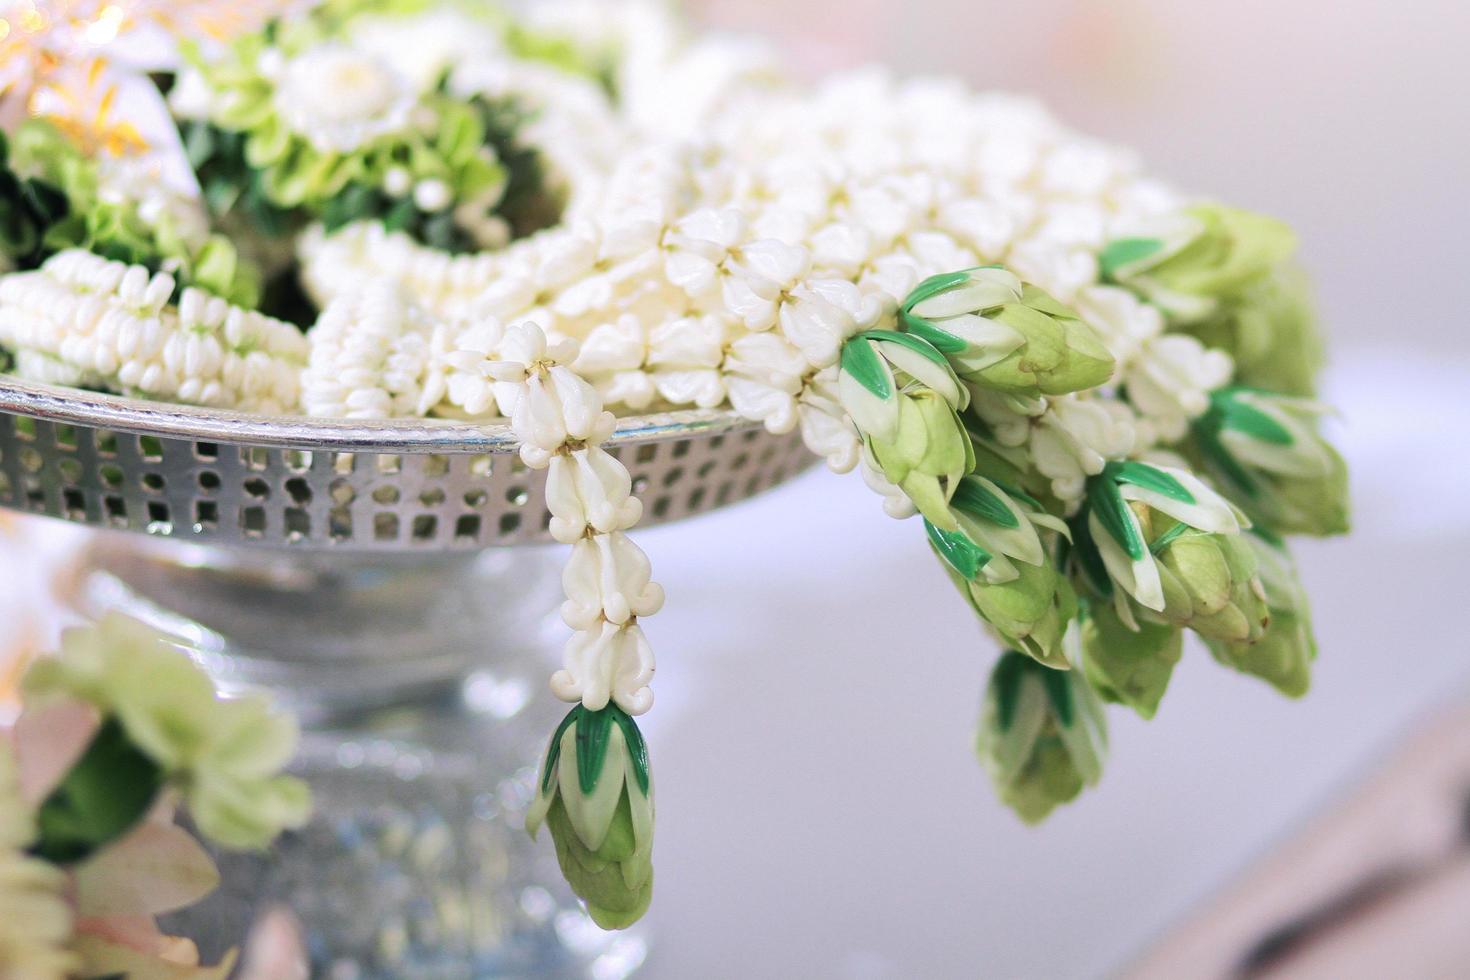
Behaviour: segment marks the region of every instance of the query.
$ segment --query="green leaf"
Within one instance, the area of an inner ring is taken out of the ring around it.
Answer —
[[[1102,476],[1111,482],[1132,484],[1184,503],[1193,504],[1197,502],[1195,497],[1173,476],[1145,463],[1130,460],[1108,463]]]
[[[1122,497],[1117,484],[1106,471],[1102,475],[1091,480],[1088,492],[1089,503],[1103,525],[1130,557],[1136,561],[1144,559],[1147,550],[1135,520]]]
[[[915,335],[886,330],[870,330],[856,336],[871,340],[898,344],[920,354],[934,363],[952,371],[947,358],[932,343]]]
[[[920,303],[938,294],[969,281],[971,269],[933,275],[922,281],[909,293],[902,306],[902,312],[907,313]]]
[[[636,782],[644,795],[648,795],[650,783],[650,764],[646,742],[633,718],[615,706],[610,705],[608,710],[616,712],[614,719],[622,731],[629,756],[633,766]]]
[[[967,580],[974,580],[993,557],[989,553],[969,539],[963,532],[949,532],[937,527],[925,518],[924,523],[929,540],[942,559],[959,574]]]
[[[576,722],[579,716],[585,709],[579,704],[571,709],[556,729],[549,746],[540,782],[542,792],[548,791],[559,760],[562,739],[568,727]]]
[[[965,351],[969,346],[966,341],[934,326],[928,321],[904,311],[899,318],[907,333],[924,339],[936,349],[946,354],[957,354]]]
[[[1076,555],[1078,564],[1092,589],[1100,598],[1111,598],[1113,591],[1111,578],[1091,533],[1091,529],[1087,517],[1090,509],[1085,506],[1069,523],[1072,533],[1071,553]],[[1069,543],[1062,538],[1058,548],[1066,549]],[[1059,563],[1065,564],[1065,553]]]
[[[1020,528],[1020,521],[1009,506],[980,482],[972,478],[965,478],[959,482],[951,499],[952,506],[967,513],[1008,529]]]
[[[1022,683],[1027,672],[1031,669],[1034,662],[1031,658],[1017,651],[1006,651],[994,669],[991,681],[996,698],[997,721],[1001,731],[1008,731],[1014,721]]]
[[[878,398],[886,400],[891,398],[894,393],[887,373],[884,369],[881,360],[868,341],[860,334],[844,344],[841,356],[841,369]]]
[[[1101,278],[1105,281],[1111,281],[1119,269],[1148,258],[1164,248],[1165,241],[1155,238],[1124,238],[1109,242],[1098,256]]]
[[[1235,397],[1236,392],[1228,390],[1215,393],[1212,397],[1212,411],[1218,413],[1220,425],[1224,428],[1234,429],[1262,442],[1289,447],[1294,441],[1292,434],[1270,415]]]
[[[129,831],[146,817],[165,781],[160,766],[131,742],[117,718],[106,719],[78,761],[41,806],[37,815],[38,839],[31,852],[53,863],[69,863],[82,860]]]
[[[1069,672],[1040,666],[1040,675],[1059,722],[1062,726],[1069,727],[1073,724],[1075,713],[1074,696],[1071,687]]]
[[[577,766],[580,786],[583,793],[590,796],[594,791],[603,770],[610,741],[610,735],[614,712],[618,710],[613,705],[598,711],[583,711],[576,728]]]

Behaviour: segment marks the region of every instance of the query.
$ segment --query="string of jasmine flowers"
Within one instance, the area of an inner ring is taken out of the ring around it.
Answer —
[[[527,466],[546,470],[551,535],[570,547],[562,616],[573,633],[551,691],[573,707],[547,746],[527,827],[549,827],[564,872],[600,924],[618,928],[639,918],[651,897],[652,790],[646,746],[634,718],[650,708],[653,659],[639,622],[663,605],[646,556],[625,534],[642,516],[626,467],[602,448],[618,411],[723,405],[774,433],[796,432],[836,472],[859,471],[893,518],[912,518],[965,601],[1008,651],[991,674],[975,748],[1005,801],[1033,821],[1098,780],[1106,741],[1103,701],[1154,714],[1190,629],[1220,662],[1300,695],[1315,655],[1307,604],[1281,535],[1346,530],[1346,466],[1318,430],[1324,408],[1311,398],[1320,350],[1284,225],[1265,217],[1188,199],[1140,173],[1129,155],[1066,130],[1028,99],[973,93],[956,82],[854,71],[806,89],[773,79],[763,55],[702,41],[683,47],[629,10],[537,47],[574,53],[548,66],[454,6],[414,18],[329,2],[300,26],[243,38],[229,57],[185,70],[171,100],[202,148],[195,163],[218,222],[245,221],[246,236],[288,238],[303,288],[321,311],[307,334],[152,273],[146,261],[116,264],[81,251],[11,248],[20,271],[0,281],[0,336],[21,371],[187,401],[333,417],[508,420]],[[538,107],[514,134],[491,131],[506,98]],[[436,15],[447,25],[406,46],[385,40]],[[364,81],[344,103],[329,94],[347,76]]]

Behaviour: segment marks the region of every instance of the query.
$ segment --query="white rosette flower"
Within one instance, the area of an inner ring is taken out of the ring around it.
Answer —
[[[376,54],[339,42],[324,42],[286,59],[277,76],[273,104],[283,124],[323,153],[350,153],[379,137],[402,132],[410,126],[418,95],[414,85]]]

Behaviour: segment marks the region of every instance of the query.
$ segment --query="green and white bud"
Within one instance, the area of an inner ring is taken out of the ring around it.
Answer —
[[[1104,701],[1126,705],[1145,719],[1153,717],[1182,653],[1183,631],[1172,624],[1144,621],[1136,623],[1136,630],[1124,622],[1110,603],[1090,603],[1083,618],[1081,631],[1084,673],[1092,687]]]
[[[1076,798],[1085,786],[1095,785],[1100,777],[1107,744],[1106,721],[1102,705],[1079,671],[1054,670],[1012,650],[1003,655],[993,671],[987,689],[976,744],[977,754],[989,773],[1000,798],[1028,823],[1038,823],[1056,806]]]
[[[1324,351],[1308,280],[1300,268],[1290,265],[1266,281],[1252,288],[1218,315],[1186,328],[1207,346],[1229,352],[1235,360],[1235,383],[1306,398],[1316,393],[1316,377],[1324,361]]]
[[[1269,216],[1213,204],[1205,204],[1153,220],[1133,234],[1108,243],[1098,257],[1103,281],[1126,286],[1165,312],[1177,324],[1201,322],[1246,296],[1253,289],[1269,279],[1296,251],[1297,241],[1289,226]]]
[[[907,333],[924,338],[945,354],[961,378],[970,383],[1021,395],[1057,395],[1093,388],[1108,381],[1115,367],[1114,357],[1096,333],[1070,308],[1001,267],[985,267],[928,278],[910,293],[900,311],[900,323]]]
[[[1295,395],[1312,395],[1315,376],[1322,363],[1322,347],[1304,276],[1290,261],[1298,243],[1287,225],[1267,216],[1216,205],[1201,205],[1180,213],[1151,221],[1128,236],[1111,241],[1098,256],[1103,281],[1123,285],[1161,309],[1175,327],[1194,335],[1209,348],[1223,350],[1235,359],[1237,383]]]
[[[643,916],[651,900],[653,871],[651,859],[654,823],[651,777],[646,744],[634,720],[615,705],[593,712],[579,704],[570,711],[553,736],[539,774],[537,794],[527,814],[526,829],[535,838],[543,822],[549,827],[563,874],[575,893],[584,900],[594,921],[604,929],[625,929]]]
[[[1052,667],[1065,670],[1070,666],[1062,644],[1068,626],[1076,611],[1076,598],[1068,579],[1051,563],[1038,534],[1038,527],[1067,534],[1066,525],[1041,511],[1040,504],[1016,490],[1005,490],[984,477],[970,476],[961,481],[950,504],[958,529],[945,530],[926,520],[926,530],[932,547],[954,583],[980,617],[999,634],[1003,642]]]
[[[1139,625],[1135,603],[1147,619],[1191,628],[1205,636],[1240,642],[1259,640],[1267,617],[1253,554],[1241,538],[1244,517],[1228,502],[1184,469],[1132,461],[1111,463],[1088,484],[1085,532],[1078,540],[1083,565],[1099,594],[1113,597],[1119,618],[1130,628]]]
[[[1310,684],[1311,665],[1316,656],[1316,644],[1312,628],[1308,599],[1284,544],[1253,531],[1243,536],[1256,558],[1270,616],[1270,622],[1263,635],[1256,643],[1237,643],[1215,640],[1206,641],[1211,652],[1220,663],[1265,680],[1287,696],[1296,697],[1305,694]]]
[[[948,505],[960,479],[974,467],[974,456],[969,437],[958,413],[968,403],[968,395],[942,354],[921,338],[890,331],[869,331],[855,336],[844,345],[838,384],[840,401],[861,433],[869,463],[908,496],[927,519],[950,531],[958,527]]]
[[[1347,467],[1342,457],[1319,435],[1316,422],[1326,407],[1311,401],[1243,388],[1229,388],[1212,393],[1210,410],[1193,424],[1197,442],[1206,462],[1248,513],[1277,533],[1327,535],[1346,533],[1349,523]]]

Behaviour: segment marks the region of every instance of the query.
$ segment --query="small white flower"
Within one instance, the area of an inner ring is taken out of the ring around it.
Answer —
[[[1099,474],[1109,460],[1123,458],[1134,450],[1136,435],[1131,412],[1123,404],[1107,399],[1066,396],[1050,400],[1046,411],[1033,426],[1030,444],[1033,462],[1037,470],[1052,481],[1053,492],[1060,500],[1079,500],[1083,494],[1087,477]]]
[[[609,533],[634,527],[642,517],[642,502],[632,495],[631,476],[620,462],[597,446],[550,456],[546,487],[547,507],[552,515],[549,531],[556,540],[570,545],[587,534],[589,528],[598,533]]]
[[[603,621],[599,627],[574,633],[564,651],[564,668],[552,676],[552,692],[560,699],[570,702],[580,701],[588,710],[601,710],[611,701],[630,715],[641,715],[651,708],[654,696],[648,685],[652,681],[655,669],[653,654],[640,626],[636,622],[621,626]]]
[[[1121,377],[1129,400],[1153,425],[1159,438],[1167,442],[1175,442],[1184,437],[1191,420],[1203,414],[1209,408],[1209,392],[1228,384],[1234,372],[1233,359],[1225,352],[1206,348],[1196,338],[1181,334],[1169,334],[1149,340]]]
[[[651,581],[651,565],[645,553],[623,533],[616,531],[582,538],[573,545],[573,551],[563,571],[562,581],[567,598],[561,609],[563,620],[574,630],[590,630],[600,618],[621,626],[632,617],[653,616],[662,607],[664,596],[662,588]]]

